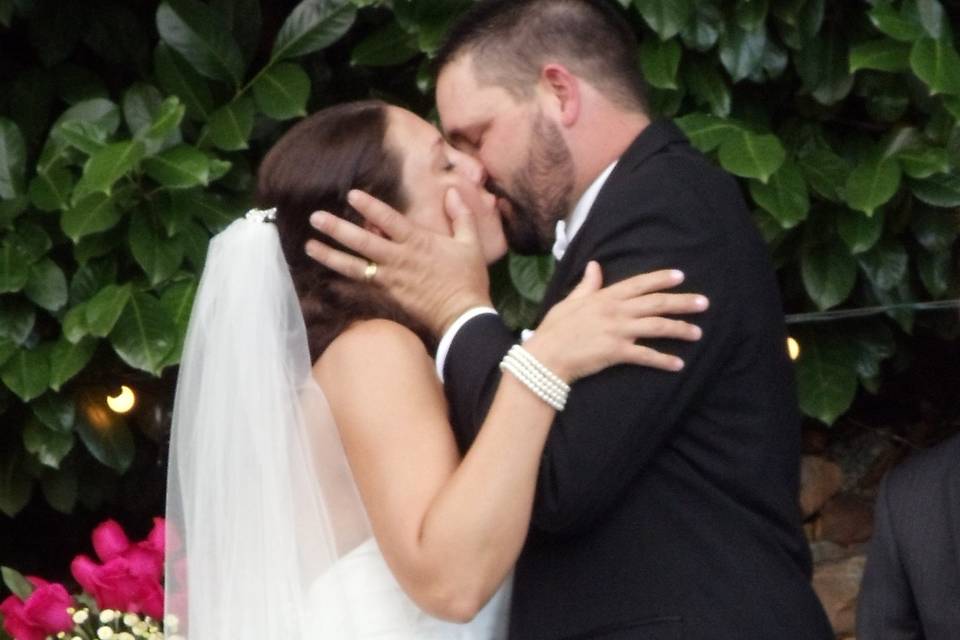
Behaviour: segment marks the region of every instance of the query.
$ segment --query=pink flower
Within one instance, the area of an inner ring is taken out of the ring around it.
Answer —
[[[115,521],[109,520],[97,527],[93,534],[93,543],[101,564],[95,562],[85,555],[77,555],[71,564],[71,573],[84,590],[93,596],[100,608],[110,608],[133,612],[141,612],[159,619],[163,614],[163,589],[161,585],[164,571],[164,522],[162,518],[155,518],[153,529],[145,541],[131,543],[122,528]]]
[[[26,578],[36,587],[33,592],[24,602],[14,595],[9,596],[0,605],[0,612],[4,617],[4,629],[17,640],[43,640],[48,636],[74,628],[71,618],[66,609],[72,605],[72,600],[63,585],[49,583],[37,577]]]

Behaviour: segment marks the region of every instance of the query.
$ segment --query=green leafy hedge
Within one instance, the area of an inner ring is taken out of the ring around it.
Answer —
[[[137,6],[115,0],[65,3],[48,0],[0,0],[0,210],[0,511],[16,515],[38,487],[53,508],[70,513],[79,501],[94,509],[136,462],[144,438],[162,440],[185,327],[209,238],[248,208],[255,165],[290,120],[329,103],[375,95],[430,115],[432,82],[426,63],[452,20],[470,0],[305,0],[296,4],[235,0],[170,0]],[[933,0],[830,2],[823,0],[620,0],[643,41],[637,58],[651,85],[655,110],[676,119],[698,147],[739,178],[776,259],[790,313],[957,297],[955,254],[960,187],[960,59],[953,29],[958,9]],[[957,322],[932,322],[899,308],[884,318],[794,328],[803,350],[798,369],[802,406],[806,414],[830,424],[848,409],[860,386],[877,393],[882,381],[882,362],[894,356],[916,330],[954,337]],[[548,259],[512,257],[494,269],[498,304],[512,324],[528,322],[553,267]],[[103,408],[103,397],[131,379],[156,390],[158,414],[126,421]]]

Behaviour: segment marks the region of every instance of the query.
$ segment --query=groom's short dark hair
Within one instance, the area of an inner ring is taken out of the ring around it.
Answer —
[[[472,54],[476,74],[481,81],[503,87],[518,97],[528,97],[532,94],[543,65],[550,60],[560,62],[601,90],[612,100],[621,106],[632,110],[647,111],[647,87],[637,64],[637,41],[634,33],[617,8],[603,0],[480,0],[464,13],[451,29],[435,60],[434,67],[438,74],[448,64],[465,54]]]

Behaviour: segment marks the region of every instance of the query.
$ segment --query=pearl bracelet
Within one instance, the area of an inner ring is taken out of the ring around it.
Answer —
[[[531,354],[520,346],[516,344],[504,357],[500,364],[500,369],[510,373],[527,387],[542,400],[558,412],[564,410],[570,388],[562,379],[541,363]]]

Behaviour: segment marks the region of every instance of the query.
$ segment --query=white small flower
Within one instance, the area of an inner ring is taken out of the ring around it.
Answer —
[[[108,623],[113,622],[116,618],[117,612],[111,609],[105,609],[100,613],[99,618],[100,622],[104,623]]]
[[[116,640],[135,640],[133,635],[128,632],[121,632],[115,636]]]
[[[114,635],[114,631],[110,628],[105,626],[101,627],[97,630],[97,637],[101,640],[110,640]]]
[[[140,621],[140,619],[138,615],[134,613],[127,613],[123,615],[123,623],[128,627],[132,627]]]
[[[72,621],[76,624],[82,624],[89,619],[89,611],[86,609],[82,609],[75,612],[72,616]]]
[[[177,616],[173,614],[168,614],[163,618],[163,622],[166,629],[173,633],[177,631],[179,624],[179,620]]]
[[[132,625],[132,629],[135,634],[147,637],[149,625],[144,621],[139,621]]]
[[[74,636],[70,639],[73,640],[85,640],[79,636]]]

